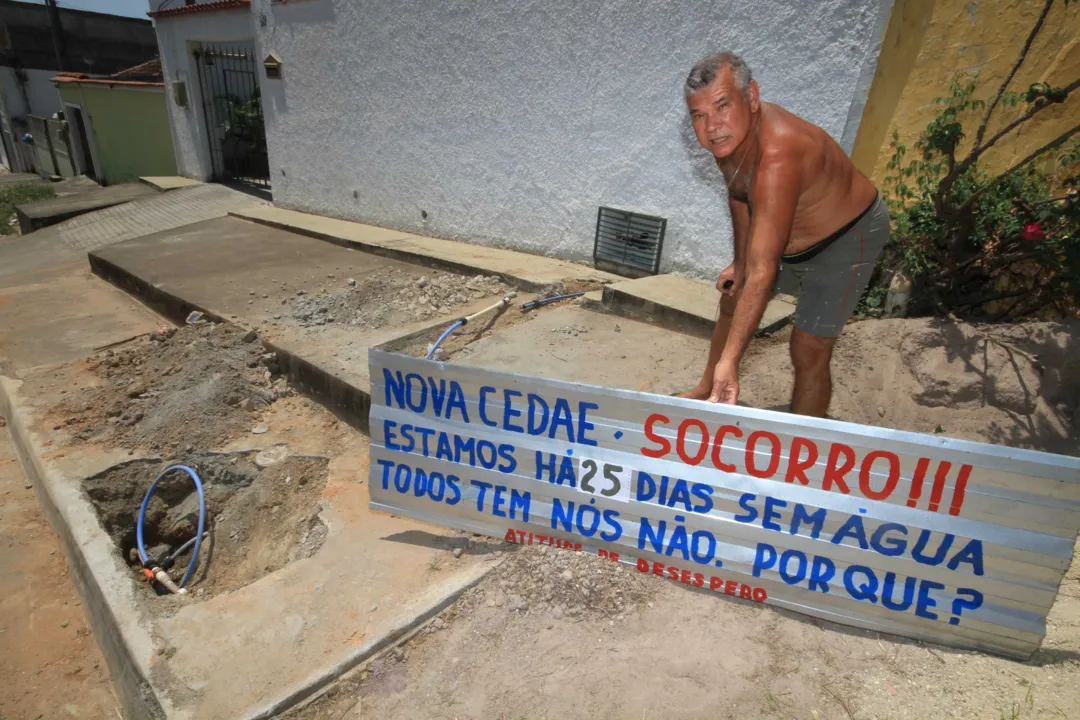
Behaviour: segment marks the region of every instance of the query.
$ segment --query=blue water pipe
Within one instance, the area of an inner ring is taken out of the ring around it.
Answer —
[[[139,511],[137,522],[137,547],[141,562],[146,566],[150,564],[150,559],[146,551],[144,543],[144,521],[149,502],[157,485],[166,475],[175,470],[181,470],[187,473],[194,482],[198,497],[199,505],[199,516],[197,533],[194,539],[194,550],[186,572],[178,586],[181,590],[190,579],[197,566],[200,549],[205,527],[206,512],[204,491],[202,482],[195,470],[185,465],[175,465],[168,468],[158,475],[149,488],[145,496]],[[179,555],[179,550],[174,556]]]
[[[441,343],[456,329],[466,324],[466,319],[462,318],[453,323],[438,339],[432,346],[427,354],[425,359],[431,359]]]
[[[573,293],[558,295],[523,303],[520,309],[524,312],[546,304],[552,302],[565,299],[577,297],[584,295],[588,291],[582,291]]]

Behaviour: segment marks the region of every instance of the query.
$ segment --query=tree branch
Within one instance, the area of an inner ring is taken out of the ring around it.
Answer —
[[[1026,288],[983,295],[972,298],[962,299],[952,304],[952,307],[957,309],[980,306],[989,302],[1017,297],[1031,293],[1031,289]]]
[[[1077,193],[1068,194],[1051,198],[1033,203],[1036,206],[1053,203],[1069,199],[1077,196]]]
[[[1046,152],[1062,144],[1075,134],[1080,133],[1080,125],[1077,125],[1036,150],[1004,172],[992,181],[975,191],[959,209],[963,210],[969,208],[980,195],[999,181],[1030,163]]]
[[[1023,63],[1055,0],[1046,0],[1045,4],[1022,49],[1015,63],[987,108],[986,112],[978,129],[973,148],[978,149],[984,137],[992,114],[1004,93]]]
[[[1064,103],[1070,93],[1080,87],[1080,79],[1077,79],[1062,89],[1063,95],[1060,102],[1047,102],[1039,104],[1037,100],[1028,111],[1007,125],[992,136],[984,145],[973,151],[965,161],[976,159],[991,147],[999,140],[1020,124],[1025,122],[1039,112],[1054,105]]]
[[[967,157],[956,165],[953,171],[949,172],[939,183],[937,194],[943,196],[947,194],[956,178],[972,166],[978,158],[1012,130],[1046,108],[1065,102],[1069,94],[1080,87],[1080,79],[1077,79],[1062,89],[1062,98],[1060,102],[1033,103],[1029,109],[997,132],[984,144],[974,148]]]

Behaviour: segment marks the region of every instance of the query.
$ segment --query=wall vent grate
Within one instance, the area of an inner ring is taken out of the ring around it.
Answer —
[[[594,264],[601,269],[632,277],[658,274],[667,219],[604,206],[599,208],[594,249]]]

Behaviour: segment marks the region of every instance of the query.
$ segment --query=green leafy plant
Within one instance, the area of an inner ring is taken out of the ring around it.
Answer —
[[[36,183],[17,183],[0,188],[0,235],[7,235],[15,232],[18,228],[13,222],[16,217],[16,206],[25,203],[55,197],[55,190],[50,184]]]
[[[938,112],[915,143],[911,155],[894,130],[884,190],[892,214],[892,234],[877,286],[898,271],[914,281],[911,312],[974,315],[995,319],[1016,318],[1052,308],[1060,314],[1072,314],[1080,302],[1080,142],[1073,139],[1080,131],[1078,123],[1000,172],[990,172],[981,162],[988,151],[1045,110],[1065,102],[1080,86],[1080,78],[1060,88],[1037,82],[1021,93],[1008,89],[1057,0],[1047,0],[1006,79],[987,100],[980,97],[978,77],[958,76],[951,83],[948,96],[937,99]],[[1015,116],[991,134],[990,129],[995,113],[1013,112]],[[976,127],[969,147],[964,142],[972,126]],[[876,287],[866,297],[873,299]]]

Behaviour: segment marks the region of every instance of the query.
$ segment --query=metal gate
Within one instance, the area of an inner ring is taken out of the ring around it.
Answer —
[[[235,181],[269,187],[269,171],[266,141],[260,94],[256,72],[256,59],[253,50],[235,46],[207,45],[194,52],[198,69],[203,111],[207,132],[212,165],[212,179],[216,181]]]

